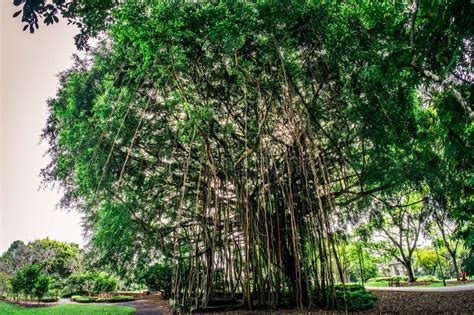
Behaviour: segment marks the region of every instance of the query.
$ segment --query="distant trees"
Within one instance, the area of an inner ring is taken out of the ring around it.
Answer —
[[[439,260],[438,255],[433,248],[426,247],[422,247],[415,251],[415,265],[423,271],[423,274],[430,275],[436,275],[437,271],[439,267]]]
[[[416,280],[413,269],[413,255],[418,243],[427,215],[426,209],[423,204],[423,199],[420,195],[416,194],[404,194],[395,199],[387,200],[379,197],[373,204],[373,209],[371,215],[371,222],[372,228],[379,232],[378,236],[383,237],[387,242],[386,252],[390,254],[393,258],[402,263],[406,270],[410,283]]]
[[[31,263],[30,255],[30,251],[28,247],[24,242],[20,240],[16,240],[10,245],[6,252],[3,253],[0,257],[0,272],[4,272],[10,275],[12,275],[18,270],[22,268],[29,263]]]
[[[36,264],[47,274],[65,279],[72,273],[80,271],[82,262],[82,253],[77,244],[56,241],[46,238],[47,239],[36,240],[26,244],[21,241],[14,241],[10,246],[8,250],[0,256],[0,271],[12,275],[18,270],[29,264]]]

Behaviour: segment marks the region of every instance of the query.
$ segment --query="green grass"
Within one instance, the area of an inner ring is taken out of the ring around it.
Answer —
[[[364,285],[364,286],[377,287],[388,287],[388,282],[366,282]]]
[[[135,308],[122,306],[113,306],[91,305],[78,305],[74,304],[49,307],[33,308],[28,308],[22,307],[6,302],[0,302],[0,314],[36,315],[94,315],[98,314],[105,315],[126,315],[133,314],[136,310]]]

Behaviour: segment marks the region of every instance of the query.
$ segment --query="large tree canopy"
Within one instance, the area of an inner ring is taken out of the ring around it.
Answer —
[[[296,305],[333,304],[332,285],[345,277],[338,256],[338,234],[367,216],[374,197],[381,199],[410,189],[429,194],[452,212],[452,217],[472,226],[473,153],[472,74],[472,5],[467,1],[398,2],[350,1],[342,4],[262,1],[257,2],[161,3],[142,1],[54,1],[51,7],[38,0],[39,9],[26,7],[34,2],[23,0],[23,20],[31,25],[28,15],[43,14],[47,23],[49,13],[79,19],[82,33],[92,36],[105,32],[97,47],[61,76],[61,86],[55,98],[49,102],[50,114],[44,137],[49,141],[52,162],[44,171],[45,180],[62,184],[65,194],[61,204],[81,210],[102,263],[115,267],[122,275],[142,269],[164,257],[171,258],[174,276],[172,293],[176,307],[205,307],[218,291],[233,296],[241,294],[246,306],[276,307],[287,290]]]

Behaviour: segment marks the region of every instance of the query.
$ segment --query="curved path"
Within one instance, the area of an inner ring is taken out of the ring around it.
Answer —
[[[453,292],[470,291],[474,291],[474,284],[467,285],[448,286],[444,287],[372,287],[368,286],[364,287],[368,290],[385,291],[390,291],[413,292]]]

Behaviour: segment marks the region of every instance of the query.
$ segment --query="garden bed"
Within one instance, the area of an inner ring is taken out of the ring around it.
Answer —
[[[474,291],[444,292],[421,292],[381,291],[373,290],[378,299],[374,309],[362,312],[368,314],[378,314],[382,313],[401,314],[431,314],[435,313],[458,314],[472,314],[474,310]]]
[[[52,302],[48,302],[40,301],[41,302],[30,300],[16,300],[11,298],[7,298],[2,300],[2,301],[7,302],[11,304],[13,304],[24,307],[32,308],[45,307],[57,305],[58,300]]]

